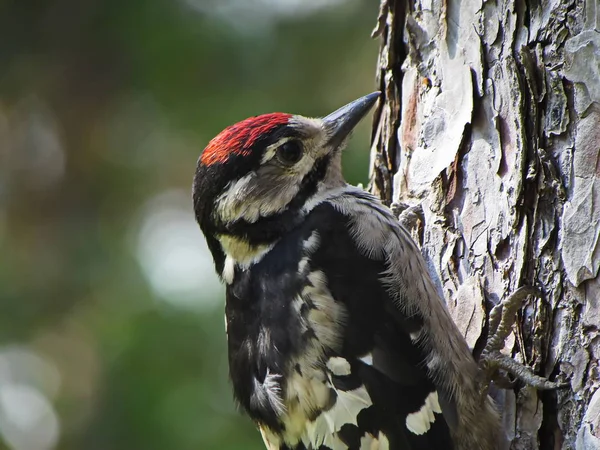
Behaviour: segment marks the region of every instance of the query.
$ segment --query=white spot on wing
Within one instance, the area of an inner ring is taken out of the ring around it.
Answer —
[[[369,353],[360,358],[360,359],[362,362],[370,366],[374,365],[373,364],[373,360],[372,355],[373,354]]]
[[[331,449],[334,450],[347,450],[348,448],[339,438],[337,434],[337,433],[333,434],[328,434],[325,438],[324,442],[323,443],[326,447]]]
[[[300,314],[300,313],[302,306],[304,303],[303,299],[300,297],[296,297],[292,302],[292,307],[293,307],[296,314]]]
[[[363,385],[358,388],[350,391],[345,391],[335,388],[329,379],[327,383],[322,385],[328,390],[335,389],[337,396],[334,404],[328,411],[322,411],[320,415],[313,421],[308,422],[304,433],[302,437],[302,441],[307,448],[319,448],[322,444],[332,449],[346,450],[347,446],[338,438],[338,433],[345,424],[352,424],[357,425],[357,416],[364,409],[372,405],[371,398]],[[340,357],[338,362],[341,366],[345,366],[341,361],[348,362]]]
[[[360,450],[389,450],[389,441],[387,437],[384,433],[380,431],[377,438],[371,434],[367,433],[361,438],[360,445]]]
[[[267,450],[279,450],[281,443],[279,438],[267,428],[263,426],[259,426],[260,433],[263,439],[265,446]]]
[[[343,336],[340,329],[343,325],[345,321],[345,308],[333,298],[327,286],[327,280],[325,274],[320,271],[313,271],[307,277],[310,282],[302,291],[302,297],[310,300],[314,306],[308,313],[308,325],[313,330],[320,345],[325,348],[329,348],[335,350],[341,346]]]
[[[374,437],[372,434],[368,433],[361,438],[360,443],[360,449],[363,450],[377,450],[378,442]]]
[[[418,341],[421,335],[421,330],[418,331],[409,333],[409,335],[411,339],[412,342]]]
[[[370,397],[364,386],[358,388],[350,391],[345,391],[336,389],[337,396],[335,404],[331,409],[322,413],[330,424],[331,432],[337,432],[346,424],[350,424],[357,425],[357,416],[362,410],[371,406],[372,402]]]
[[[327,361],[326,365],[333,375],[338,376],[345,376],[350,375],[351,371],[351,367],[348,361],[341,357],[332,357]]]
[[[419,315],[424,319],[424,328],[430,332],[420,334],[417,340],[427,354],[426,364],[432,377],[440,382],[442,388],[450,392],[458,399],[471,395],[471,391],[476,388],[473,383],[477,367],[468,348],[462,344],[465,340],[454,323],[436,285],[430,277],[427,267],[420,250],[408,232],[378,199],[358,188],[347,185],[338,189],[331,189],[319,197],[315,197],[305,205],[306,212],[321,202],[328,202],[338,211],[348,217],[350,224],[350,233],[360,252],[368,257],[385,261],[386,267],[381,280],[398,309],[406,316]],[[472,421],[478,419],[476,412],[466,412]],[[487,416],[482,420],[496,420]]]
[[[308,253],[313,253],[318,247],[320,242],[320,238],[319,234],[316,230],[314,231],[313,231],[310,237],[304,241],[303,246],[304,250]]]
[[[431,426],[435,421],[435,413],[442,413],[441,408],[439,404],[437,392],[434,391],[428,395],[423,406],[417,412],[409,414],[406,419],[406,425],[408,430],[417,435],[424,435],[431,427]]]
[[[384,433],[380,431],[379,434],[379,446],[378,450],[389,450],[390,446],[389,445],[389,441],[387,437]]]
[[[292,361],[290,375],[286,377],[285,398],[286,411],[282,418],[285,428],[283,439],[288,445],[294,445],[301,440],[307,448],[317,449],[323,444],[332,449],[347,450],[347,446],[337,437],[337,432],[346,423],[356,423],[356,417],[361,410],[371,405],[370,398],[364,387],[350,392],[339,391],[332,405],[333,388],[330,377],[332,373],[340,376],[350,374],[349,362],[342,358],[333,359],[327,368],[315,363],[328,361],[324,354],[326,350],[338,351],[342,343],[343,334],[342,330],[346,317],[346,310],[343,304],[336,301],[329,290],[325,273],[318,271],[308,272],[310,266],[307,262],[306,268],[301,266],[300,270],[306,269],[304,275],[308,282],[302,292],[292,301],[292,308],[301,319],[301,330],[313,330],[314,335],[298,359]],[[308,247],[315,248],[317,235],[313,232]],[[313,421],[309,420],[322,411]],[[304,248],[305,253],[309,253],[309,249]],[[304,311],[303,306],[309,306]]]
[[[298,274],[301,275],[305,274],[307,268],[309,263],[308,258],[302,258],[299,263],[298,266]]]

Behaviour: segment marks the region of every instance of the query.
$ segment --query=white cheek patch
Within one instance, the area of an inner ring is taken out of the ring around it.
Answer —
[[[313,169],[316,161],[312,154],[305,152],[304,156],[300,160],[300,161],[293,166],[294,173],[296,173],[300,180]]]
[[[214,214],[220,220],[227,223],[242,219],[250,223],[256,223],[260,218],[274,215],[283,211],[298,193],[303,179],[313,168],[315,161],[311,153],[306,153],[298,163],[288,168],[278,167],[267,161],[265,166],[261,166],[257,171],[251,172],[243,177],[230,183],[223,191],[216,200]]]
[[[252,172],[239,179],[230,183],[215,201],[215,215],[222,221],[227,223],[242,219],[253,224],[261,218],[282,211],[297,191],[297,185],[292,180],[278,179],[261,179],[261,175],[256,172]]]
[[[429,431],[432,425],[435,421],[435,413],[440,414],[442,411],[438,399],[438,394],[434,391],[428,395],[423,406],[417,412],[409,414],[406,419],[406,426],[408,430],[417,435],[422,435]]]
[[[237,180],[230,182],[216,200],[215,205],[215,215],[225,222],[229,222],[234,220],[239,217],[241,204],[240,199],[244,198],[251,189],[252,182],[255,182],[256,172],[252,172]],[[248,213],[248,216],[254,216],[252,211]]]

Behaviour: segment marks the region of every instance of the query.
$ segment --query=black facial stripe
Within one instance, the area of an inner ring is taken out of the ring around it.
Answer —
[[[306,174],[301,183],[300,188],[297,194],[287,206],[288,209],[299,209],[303,207],[307,200],[315,194],[317,190],[318,184],[321,181],[325,178],[331,159],[331,155],[327,155],[317,160],[311,171],[307,174]]]
[[[301,217],[298,210],[285,209],[283,212],[259,219],[258,221],[252,223],[242,219],[235,222],[223,228],[222,234],[237,236],[241,236],[251,244],[254,245],[270,243],[276,240],[282,235],[288,232],[300,223]]]
[[[219,227],[222,234],[226,234],[244,237],[249,243],[254,245],[271,243],[298,225],[302,218],[300,211],[308,199],[316,193],[319,184],[325,177],[331,158],[332,157],[328,155],[317,160],[311,171],[304,176],[297,194],[288,204],[282,212],[258,219],[256,222],[252,223],[242,219],[228,225],[224,224]]]

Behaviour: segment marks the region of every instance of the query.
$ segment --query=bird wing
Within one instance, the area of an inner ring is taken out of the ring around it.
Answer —
[[[326,201],[316,206],[309,214],[305,228],[317,230],[319,243],[310,258],[310,267],[327,275],[325,282],[335,301],[343,304],[347,312],[344,319],[342,349],[330,356],[327,363],[328,373],[337,395],[336,407],[332,408],[338,416],[332,420],[339,421],[342,414],[344,423],[338,436],[349,448],[368,449],[452,449],[449,422],[454,414],[453,407],[443,392],[438,391],[426,368],[426,356],[419,340],[424,321],[418,311],[405,312],[401,306],[403,292],[391,293],[386,281],[390,267],[388,254],[380,248],[368,246],[368,236],[357,243],[356,232],[361,226],[355,223],[362,218],[351,215],[342,205]],[[388,217],[378,217],[378,209],[366,208],[379,228],[358,230],[363,233],[375,233],[382,229],[381,225]],[[384,238],[390,246],[398,238],[392,227],[386,229]],[[365,393],[368,397],[369,406],[357,407],[356,403],[364,400]],[[353,408],[339,408],[338,402],[350,404]]]

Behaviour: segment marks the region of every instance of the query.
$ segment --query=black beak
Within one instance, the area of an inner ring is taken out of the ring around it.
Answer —
[[[337,148],[341,145],[355,127],[371,109],[381,94],[380,92],[374,92],[358,99],[340,108],[334,112],[323,118],[323,126],[329,134],[329,139],[327,143],[329,147]]]

